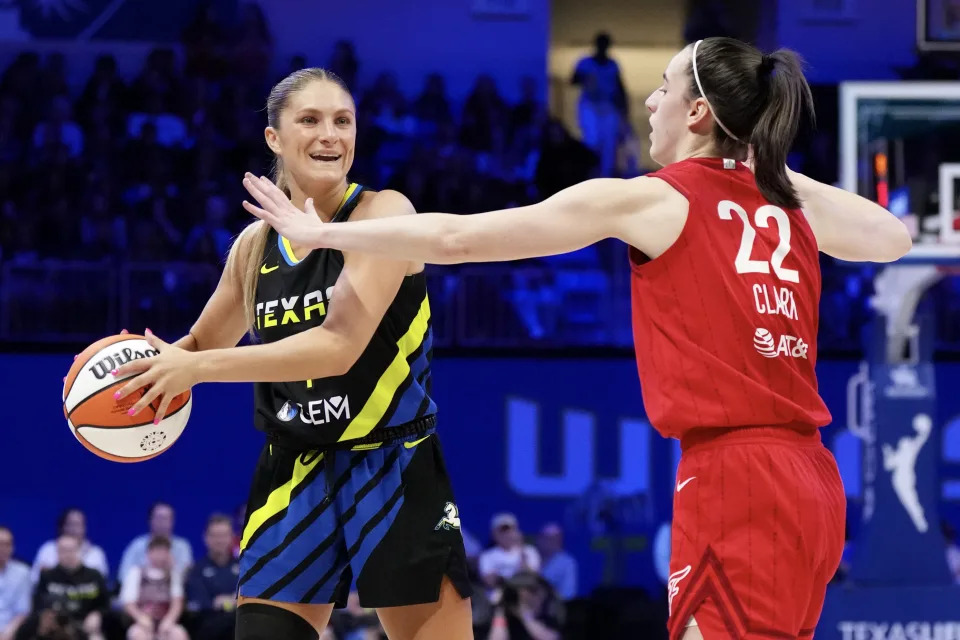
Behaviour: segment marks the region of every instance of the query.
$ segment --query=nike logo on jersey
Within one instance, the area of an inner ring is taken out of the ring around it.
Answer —
[[[695,476],[689,478],[678,484],[676,490],[678,494],[688,483],[696,478]]]
[[[278,269],[280,265],[276,265],[274,266],[269,268],[264,264],[261,268],[260,273],[265,275],[270,273]]]

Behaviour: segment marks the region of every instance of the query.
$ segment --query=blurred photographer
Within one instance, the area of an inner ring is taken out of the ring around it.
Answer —
[[[99,571],[82,565],[81,542],[73,536],[64,534],[56,540],[57,566],[42,570],[34,594],[34,614],[29,617],[17,633],[16,640],[25,640],[37,638],[63,638],[93,640],[103,640],[103,618],[109,606],[109,596],[104,577]]]
[[[490,632],[486,640],[561,640],[562,605],[545,579],[535,573],[521,572],[505,583],[501,600],[495,611]]]

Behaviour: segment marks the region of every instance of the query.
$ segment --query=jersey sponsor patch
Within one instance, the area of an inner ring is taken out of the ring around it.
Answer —
[[[754,335],[753,344],[759,354],[767,358],[776,358],[781,356],[806,359],[809,346],[802,338],[784,334],[775,339],[774,335],[768,330],[764,328],[756,328]]]

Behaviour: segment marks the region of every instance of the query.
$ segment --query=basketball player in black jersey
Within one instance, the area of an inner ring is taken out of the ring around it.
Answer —
[[[159,355],[121,367],[114,375],[138,374],[120,390],[118,397],[146,388],[132,412],[159,401],[158,420],[172,397],[201,381],[255,382],[255,425],[267,438],[254,476],[241,544],[237,639],[315,640],[326,625],[334,605],[343,606],[354,578],[362,606],[375,608],[391,640],[472,638],[470,596],[459,516],[434,429],[437,409],[430,396],[432,332],[423,265],[331,250],[306,251],[258,220],[243,231],[233,246],[218,287],[188,335],[171,346],[147,332]],[[346,179],[354,156],[356,129],[354,100],[338,77],[318,68],[293,72],[273,89],[268,100],[267,144],[276,156],[275,181],[292,203],[332,223],[415,213],[408,199],[394,191],[372,192]],[[251,326],[264,344],[236,347]]]

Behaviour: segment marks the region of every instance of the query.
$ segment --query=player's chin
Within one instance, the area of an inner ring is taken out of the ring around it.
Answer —
[[[320,162],[312,161],[307,172],[312,181],[324,183],[336,183],[342,181],[346,174],[345,168],[341,159],[334,161],[330,161]]]
[[[670,163],[664,158],[661,150],[657,146],[656,141],[652,141],[649,152],[651,158],[654,162],[660,166],[665,166]]]

